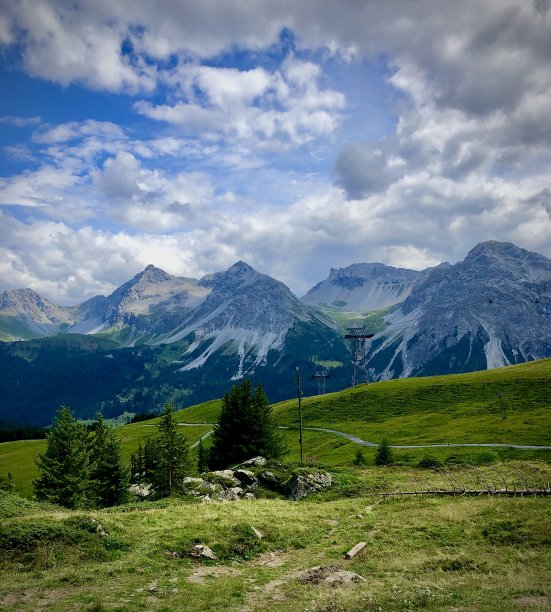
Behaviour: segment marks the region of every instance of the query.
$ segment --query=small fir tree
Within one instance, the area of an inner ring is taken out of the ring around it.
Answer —
[[[167,496],[181,488],[185,476],[190,473],[190,459],[189,446],[185,436],[179,427],[171,404],[167,404],[158,425],[158,434],[156,440],[156,463],[153,472],[152,483],[156,493],[160,497]]]
[[[383,439],[381,443],[377,447],[375,458],[375,465],[379,466],[390,465],[393,461],[393,452],[386,439]]]
[[[354,461],[354,465],[358,466],[358,467],[367,465],[366,464],[366,460],[363,452],[361,449],[357,449]]]
[[[198,445],[198,471],[200,474],[208,470],[209,456],[209,450],[204,447],[203,443],[203,439],[201,438]]]
[[[46,433],[47,445],[45,453],[39,456],[36,463],[40,472],[39,477],[33,482],[37,499],[56,503],[71,508],[86,507],[90,502],[90,472],[91,468],[87,444],[87,429],[77,421],[69,408],[62,406],[58,411],[53,424]]]
[[[237,464],[256,455],[261,455],[268,458],[277,458],[284,454],[286,450],[282,439],[272,418],[272,411],[265,393],[260,385],[253,392],[250,380],[245,380],[239,385],[233,386],[230,392],[224,395],[221,412],[213,434],[213,443],[211,448],[209,464],[212,469],[224,468],[230,465]]]
[[[119,505],[128,501],[129,497],[128,491],[130,478],[129,472],[123,461],[121,444],[112,429],[106,425],[101,414],[98,414],[90,446],[90,454],[92,466],[91,473],[92,489],[96,504],[103,507]]]

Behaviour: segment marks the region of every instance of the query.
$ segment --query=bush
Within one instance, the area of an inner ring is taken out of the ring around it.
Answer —
[[[417,467],[428,469],[441,467],[443,465],[441,461],[436,458],[432,456],[427,455],[420,460]]]

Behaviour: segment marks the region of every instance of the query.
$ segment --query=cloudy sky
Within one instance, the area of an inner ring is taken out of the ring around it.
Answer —
[[[457,262],[478,242],[490,239],[509,241],[551,257],[551,0],[288,0],[180,0],[155,3],[145,0],[1,0],[0,15],[0,289],[30,287],[59,303],[70,304],[113,289],[152,262],[172,274],[196,277],[226,268],[240,258],[287,283],[299,295],[328,274],[329,268],[370,261],[420,269],[445,260]]]

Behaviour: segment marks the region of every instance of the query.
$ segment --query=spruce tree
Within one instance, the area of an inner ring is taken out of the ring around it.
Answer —
[[[158,434],[156,440],[156,463],[153,473],[152,483],[156,494],[160,497],[167,496],[182,487],[184,477],[191,471],[189,447],[185,436],[179,427],[171,404],[167,404],[158,425]]]
[[[198,444],[198,471],[200,474],[208,470],[209,456],[209,450],[205,447],[203,443],[203,439],[201,438]]]
[[[56,503],[71,508],[85,507],[90,504],[90,463],[87,442],[87,432],[85,427],[75,419],[74,415],[68,407],[62,406],[58,411],[53,424],[46,433],[47,445],[45,453],[39,456],[36,463],[40,472],[39,477],[33,482],[37,499]]]
[[[382,466],[391,464],[393,461],[393,453],[386,439],[383,439],[381,443],[377,447],[375,458],[375,465]]]
[[[90,447],[90,451],[92,467],[91,472],[91,489],[94,495],[96,505],[104,507],[119,505],[128,501],[129,497],[128,491],[130,476],[128,470],[123,461],[121,444],[112,429],[106,425],[101,414],[98,414]]]
[[[284,454],[285,448],[281,437],[272,418],[272,412],[265,393],[260,385],[253,392],[250,380],[245,380],[239,385],[234,385],[230,391],[224,395],[220,416],[214,430],[209,464],[212,469],[218,469],[233,465],[255,456],[260,455],[270,458],[276,458]]]

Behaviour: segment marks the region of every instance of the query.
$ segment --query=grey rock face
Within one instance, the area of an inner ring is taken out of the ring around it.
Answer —
[[[345,268],[336,269],[332,268],[328,278],[309,290],[302,300],[306,303],[314,305],[322,305],[336,308],[346,311],[358,312],[371,311],[390,307],[402,302],[410,295],[412,288],[420,273],[416,271],[402,268],[396,268],[379,263],[361,263],[351,265]]]
[[[491,242],[478,244],[463,261],[454,265],[444,264],[432,270],[414,286],[410,297],[387,317],[390,327],[373,339],[372,347],[367,357],[367,364],[372,378],[381,379],[414,375],[448,373],[493,368],[551,356],[551,260],[508,243]]]

